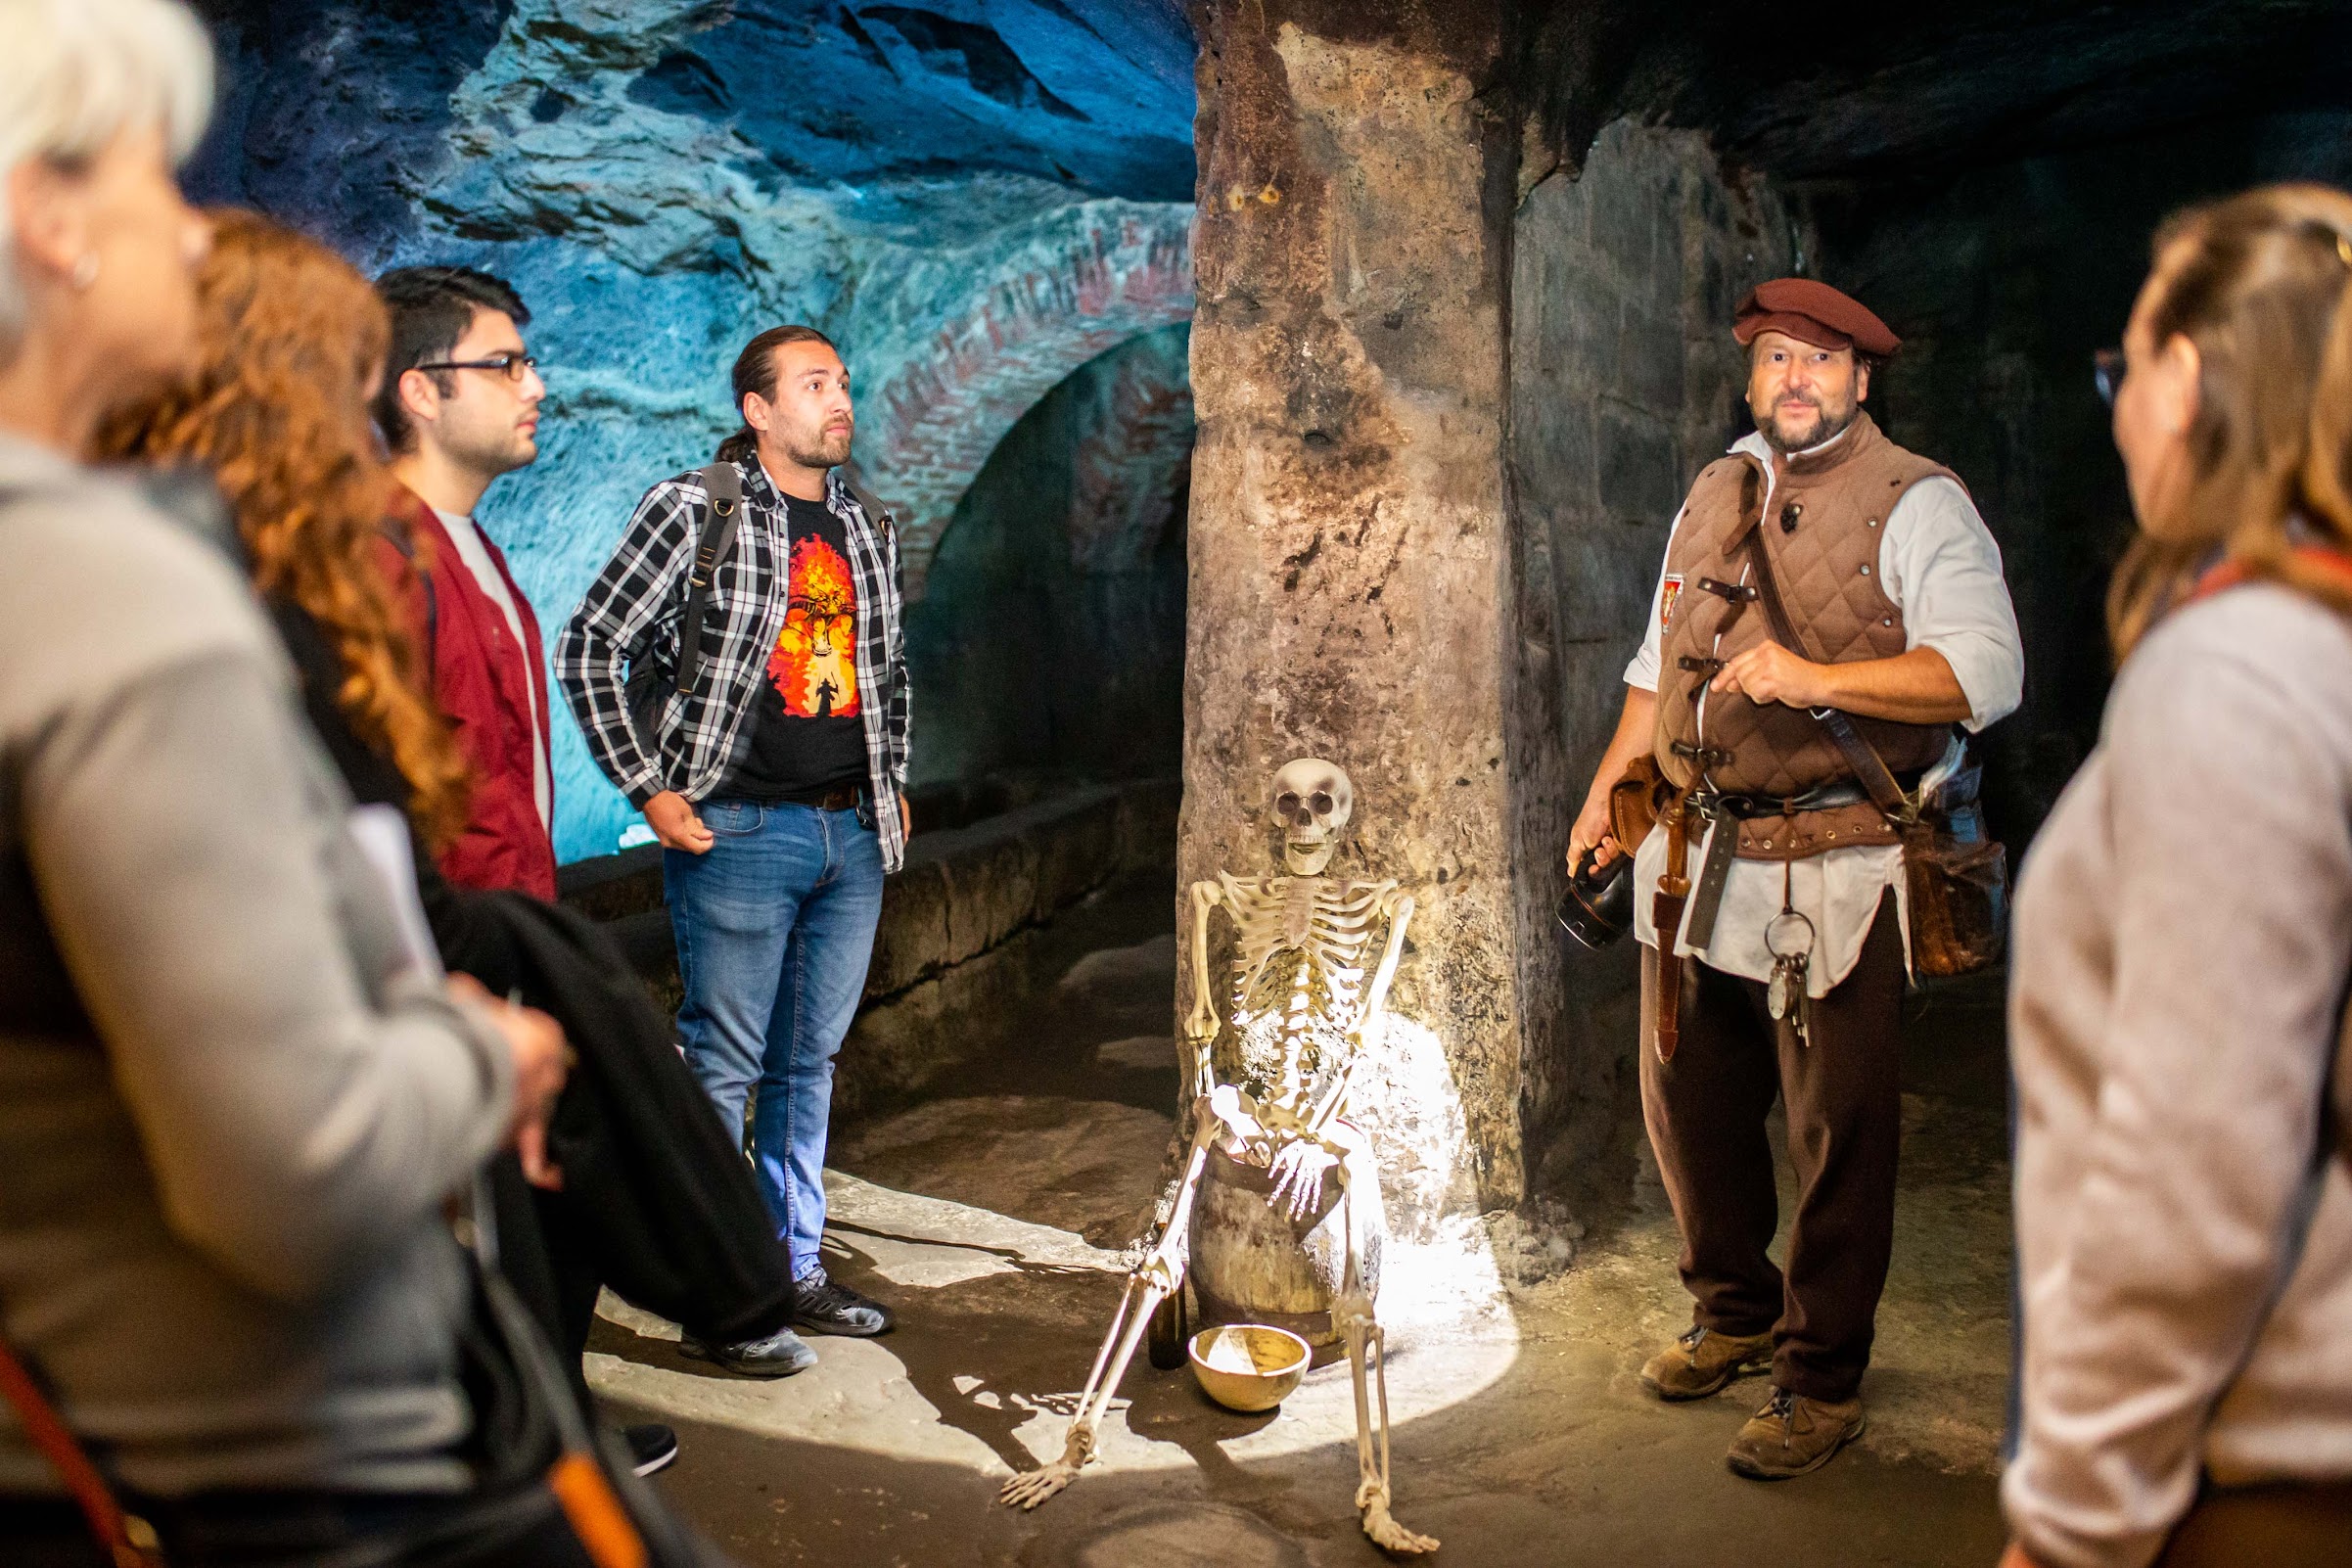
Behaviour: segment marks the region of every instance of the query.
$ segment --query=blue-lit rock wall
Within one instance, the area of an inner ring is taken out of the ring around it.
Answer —
[[[529,336],[552,389],[536,465],[494,485],[482,510],[551,632],[576,601],[652,482],[699,462],[734,424],[725,373],[745,338],[782,320],[815,323],[841,344],[859,391],[859,466],[899,515],[911,595],[926,592],[933,555],[966,488],[1014,423],[1066,377],[1130,339],[1190,317],[1191,39],[1176,0],[935,0],[927,7],[741,0],[214,0],[202,5],[222,47],[225,91],[217,124],[190,172],[197,195],[257,207],[319,233],[368,269],[434,260],[478,265],[514,281],[534,313]],[[633,815],[594,769],[573,725],[557,720],[558,853],[567,859],[609,851]],[[977,539],[991,519],[972,513],[955,526]],[[954,708],[921,704],[951,734]]]

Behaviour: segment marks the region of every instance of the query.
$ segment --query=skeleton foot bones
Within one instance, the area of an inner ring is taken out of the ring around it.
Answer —
[[[1311,758],[1288,763],[1274,776],[1271,805],[1283,833],[1285,875],[1243,880],[1226,873],[1192,887],[1194,1004],[1184,1022],[1194,1069],[1194,1134],[1176,1205],[1156,1247],[1133,1271],[1077,1406],[1062,1456],[1004,1485],[999,1502],[1033,1509],[1073,1482],[1094,1453],[1100,1422],[1153,1312],[1184,1283],[1191,1208],[1212,1146],[1269,1173],[1268,1202],[1295,1222],[1319,1209],[1326,1178],[1339,1182],[1347,1241],[1344,1275],[1331,1317],[1347,1342],[1356,1404],[1360,1478],[1355,1499],[1365,1535],[1388,1553],[1411,1555],[1436,1551],[1439,1542],[1405,1528],[1390,1513],[1389,1419],[1383,1336],[1364,1283],[1355,1191],[1377,1181],[1371,1148],[1346,1117],[1355,1066],[1377,1032],[1414,904],[1395,884],[1323,875],[1353,809],[1352,784],[1337,765]],[[1222,904],[1236,927],[1231,1017],[1246,1078],[1265,1087],[1262,1097],[1217,1079],[1209,1050],[1220,1028],[1207,964],[1210,915]],[[1387,937],[1367,981],[1366,965],[1383,920]]]

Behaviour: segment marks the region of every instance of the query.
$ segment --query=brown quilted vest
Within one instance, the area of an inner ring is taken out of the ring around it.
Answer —
[[[1655,753],[1660,769],[1679,787],[1688,787],[1703,769],[1707,785],[1726,793],[1783,799],[1855,776],[1834,743],[1808,712],[1776,703],[1761,707],[1739,693],[1707,696],[1702,728],[1698,697],[1720,665],[1771,637],[1764,608],[1735,592],[1749,576],[1745,537],[1758,527],[1784,605],[1804,646],[1792,651],[1820,664],[1896,657],[1907,650],[1904,616],[1877,579],[1886,519],[1911,484],[1950,472],[1894,444],[1864,412],[1830,450],[1808,457],[1775,457],[1781,471],[1767,517],[1759,517],[1766,490],[1761,463],[1738,453],[1710,465],[1697,479],[1669,547]],[[1924,769],[1942,758],[1950,739],[1949,725],[1915,725],[1857,717],[1856,724],[1895,773]]]

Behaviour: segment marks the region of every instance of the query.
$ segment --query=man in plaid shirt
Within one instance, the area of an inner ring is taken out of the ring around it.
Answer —
[[[889,1310],[827,1278],[818,1257],[826,1207],[822,1179],[834,1063],[862,992],[886,876],[903,862],[909,711],[896,540],[887,516],[873,517],[836,471],[849,458],[854,422],[847,372],[833,345],[812,328],[788,325],[759,334],[737,359],[732,382],[743,428],[721,444],[715,461],[733,464],[744,499],[739,527],[708,588],[692,688],[675,689],[690,569],[711,504],[701,470],[661,481],[641,499],[622,541],[557,640],[555,673],[601,768],[640,810],[664,847],[665,882],[685,995],[677,1022],[687,1059],[731,1131],[742,1130],[749,1102],[754,1165],[800,1282],[799,1327],[866,1336],[891,1327]],[[738,1370],[769,1375],[798,1370],[814,1357],[790,1331],[750,1345],[687,1347]],[[657,670],[662,700],[631,713],[626,674]]]

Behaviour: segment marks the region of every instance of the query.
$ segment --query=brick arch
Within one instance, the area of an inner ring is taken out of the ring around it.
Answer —
[[[1035,232],[1010,247],[936,254],[911,266],[879,294],[870,280],[860,294],[853,359],[880,380],[860,394],[859,467],[867,481],[898,515],[907,596],[921,598],[931,560],[957,502],[1005,433],[1040,398],[1079,367],[1137,334],[1191,317],[1193,302],[1189,206],[1100,201],[1067,207],[1039,221]]]
[[[1083,575],[1113,576],[1147,570],[1185,491],[1196,426],[1183,335],[1163,330],[1138,337],[1110,352],[1092,386],[1092,405],[1080,423],[1080,437],[1071,455],[1071,507],[1068,533],[1072,566]]]

